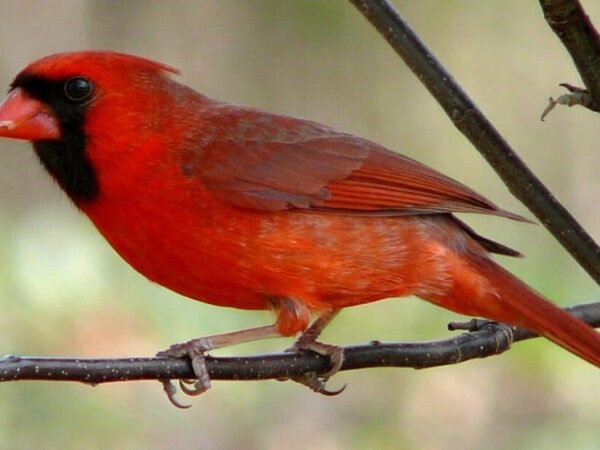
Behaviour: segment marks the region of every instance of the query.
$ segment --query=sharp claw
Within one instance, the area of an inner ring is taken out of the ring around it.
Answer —
[[[343,392],[346,388],[347,384],[336,390],[331,390],[327,389],[326,384],[327,379],[322,379],[318,377],[316,373],[310,372],[301,376],[292,378],[292,382],[293,381],[297,382],[306,386],[315,392],[327,396],[335,396]]]
[[[253,328],[227,333],[202,337],[178,344],[171,345],[167,350],[158,352],[157,356],[162,357],[189,358],[195,378],[195,380],[180,380],[179,385],[182,391],[186,394],[195,396],[200,394],[210,388],[210,376],[206,366],[205,353],[211,350],[225,347],[230,345],[278,336],[280,335],[276,325],[265,326]],[[174,399],[177,389],[171,382],[162,380],[162,383],[165,391],[171,403],[178,407],[188,407],[182,405]]]
[[[344,358],[343,348],[314,341],[309,343],[297,342],[290,350],[296,351],[301,350],[308,350],[324,356],[329,356],[331,364],[330,369],[325,373],[318,375],[314,372],[307,373],[302,376],[292,378],[293,381],[303,384],[315,392],[327,396],[335,396],[343,392],[347,385],[342,386],[339,390],[327,390],[326,383],[329,378],[339,371],[343,364]]]
[[[177,393],[177,389],[171,380],[160,380],[161,384],[163,385],[163,389],[167,396],[171,404],[176,407],[182,409],[187,409],[191,407],[191,404],[183,404],[178,401],[175,397]]]
[[[200,395],[205,392],[209,389],[210,385],[208,386],[204,385],[200,380],[179,380],[179,386],[182,391],[186,394],[192,396],[196,396]],[[187,387],[191,385],[193,387]]]
[[[210,377],[206,366],[204,353],[206,349],[196,341],[190,341],[185,343],[172,345],[166,350],[158,352],[156,356],[167,357],[189,357],[196,379],[181,379],[178,384],[183,393],[190,396],[197,396],[207,391],[210,387]],[[171,380],[162,380],[163,388],[170,402],[175,406],[179,408],[188,408],[192,405],[183,404],[176,400],[177,389]]]
[[[347,385],[347,383],[340,388],[336,390],[327,390],[324,383],[323,388],[322,390],[317,392],[319,393],[326,396],[336,396],[340,394],[346,389]]]

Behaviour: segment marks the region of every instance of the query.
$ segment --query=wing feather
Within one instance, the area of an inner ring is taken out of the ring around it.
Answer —
[[[518,220],[526,219],[501,209],[469,188],[411,159],[390,151],[373,142],[334,130],[313,122],[270,114],[254,109],[223,105],[213,119],[204,117],[200,143],[185,153],[183,165],[186,174],[200,179],[204,186],[221,199],[241,207],[269,211],[299,209],[344,214],[387,216],[463,212],[472,212],[499,215]]]

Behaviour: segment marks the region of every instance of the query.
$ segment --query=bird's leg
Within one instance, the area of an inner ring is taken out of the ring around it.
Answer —
[[[343,386],[340,390],[332,391],[327,389],[325,383],[332,376],[339,371],[342,366],[344,359],[343,349],[337,346],[320,342],[317,339],[323,330],[333,319],[338,314],[339,309],[324,311],[302,334],[288,351],[308,350],[324,356],[329,356],[331,363],[331,367],[329,371],[323,374],[318,375],[313,372],[307,373],[298,377],[293,377],[292,380],[303,384],[316,392],[329,396],[336,395],[342,392],[346,386]]]
[[[305,330],[290,349],[297,350],[307,350],[312,351],[323,356],[329,356],[331,361],[331,367],[329,371],[321,375],[322,378],[329,378],[339,371],[343,363],[343,349],[337,346],[320,342],[316,340],[324,329],[335,317],[339,312],[339,310],[330,310],[323,313]]]
[[[270,325],[233,332],[203,337],[172,345],[166,350],[157,353],[157,356],[182,358],[186,356],[190,358],[194,373],[196,376],[196,380],[179,380],[179,384],[182,391],[186,394],[193,396],[199,395],[210,388],[210,379],[205,360],[205,353],[208,351],[242,343],[281,336],[275,325]],[[177,390],[170,379],[161,381],[169,399],[174,406],[181,408],[186,408],[190,405],[183,405],[176,400],[174,396]]]

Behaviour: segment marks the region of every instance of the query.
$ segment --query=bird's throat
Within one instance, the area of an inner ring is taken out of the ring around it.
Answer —
[[[39,141],[34,143],[34,149],[42,164],[77,206],[92,202],[98,197],[99,191],[98,179],[96,173],[85,152],[85,139],[83,135],[72,135],[60,140],[52,141]]]

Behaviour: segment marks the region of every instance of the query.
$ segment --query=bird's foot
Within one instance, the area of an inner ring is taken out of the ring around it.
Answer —
[[[198,338],[182,343],[171,345],[167,350],[159,352],[156,356],[180,358],[186,357],[190,359],[195,378],[191,380],[179,380],[180,389],[187,395],[196,396],[206,392],[210,387],[210,378],[206,363],[206,352],[241,343],[254,341],[267,338],[279,337],[276,325],[265,326]],[[171,380],[160,380],[170,402],[178,408],[188,408],[192,405],[185,405],[176,400],[177,389]]]
[[[156,353],[160,357],[173,357],[178,358],[187,357],[189,358],[196,378],[191,380],[185,379],[179,380],[179,386],[182,392],[191,396],[197,396],[207,391],[210,387],[210,377],[206,365],[205,353],[212,349],[207,338],[200,338],[181,343],[172,345],[166,350]],[[192,405],[183,404],[176,399],[177,389],[172,380],[162,380],[163,388],[169,400],[174,406],[184,409],[188,408]]]
[[[343,364],[344,360],[343,348],[334,345],[322,343],[315,340],[313,336],[305,333],[295,342],[293,346],[286,350],[287,352],[311,351],[320,355],[329,357],[331,364],[330,368],[327,372],[320,374],[313,372],[309,372],[299,376],[292,377],[291,380],[297,382],[306,386],[315,392],[328,396],[335,396],[345,391],[346,385],[336,390],[329,390],[325,384],[333,375],[339,371]]]

